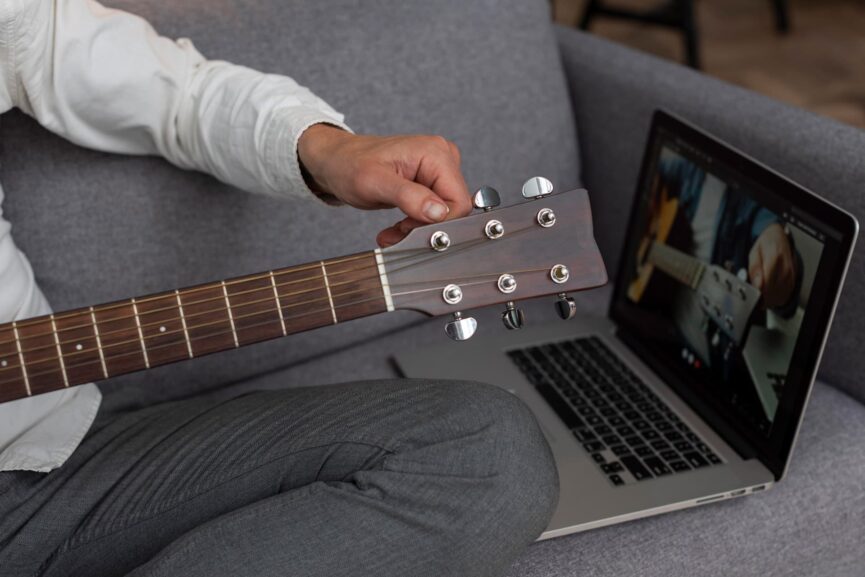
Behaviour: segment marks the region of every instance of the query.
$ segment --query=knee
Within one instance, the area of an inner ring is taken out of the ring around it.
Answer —
[[[558,474],[551,450],[533,414],[523,401],[516,396],[496,386],[478,383],[459,383],[460,392],[451,413],[473,427],[477,432],[477,440],[467,448],[471,459],[488,474],[481,477],[484,493],[483,498],[478,500],[470,513],[476,523],[483,526],[474,529],[495,532],[500,543],[507,544],[515,551],[535,540],[546,527],[558,502]]]

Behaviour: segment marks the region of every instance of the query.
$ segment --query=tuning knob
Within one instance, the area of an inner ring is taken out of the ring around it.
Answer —
[[[538,176],[530,179],[525,182],[522,188],[522,196],[528,199],[540,198],[553,192],[553,185],[548,179]]]
[[[475,208],[483,209],[486,212],[491,210],[495,207],[500,205],[501,201],[500,196],[497,190],[488,186],[483,186],[474,194],[473,203]]]
[[[525,316],[522,310],[515,307],[514,302],[507,302],[506,309],[502,314],[502,320],[505,327],[509,330],[521,329],[523,327],[525,320]]]
[[[448,322],[445,327],[446,334],[452,339],[456,341],[465,341],[472,337],[476,331],[477,327],[477,321],[472,317],[463,317],[460,312],[453,313],[453,320]]]
[[[556,302],[555,305],[556,310],[561,319],[566,320],[574,318],[577,312],[577,308],[574,299],[569,297],[564,293],[560,293]]]

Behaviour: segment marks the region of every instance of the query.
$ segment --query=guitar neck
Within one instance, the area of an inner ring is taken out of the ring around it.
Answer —
[[[243,346],[357,318],[392,310],[378,250],[277,270],[0,325],[0,403]]]
[[[672,277],[679,282],[694,289],[698,286],[701,277],[705,269],[705,264],[696,258],[689,255],[662,242],[654,241],[649,251],[648,262]]]

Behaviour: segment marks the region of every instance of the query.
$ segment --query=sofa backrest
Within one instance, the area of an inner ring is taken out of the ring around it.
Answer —
[[[583,178],[592,195],[596,235],[610,272],[616,269],[653,110],[662,107],[679,114],[852,213],[865,225],[865,131],[816,115],[697,73],[684,67],[573,30],[558,29],[564,64],[570,81],[583,159]],[[859,239],[821,364],[820,377],[865,401],[865,355],[862,348],[865,323],[865,242]]]
[[[441,133],[461,146],[469,186],[493,185],[512,203],[524,179],[540,174],[552,179],[560,188],[578,184],[577,148],[569,98],[545,1],[466,2],[462,0],[359,2],[355,0],[239,0],[232,2],[166,2],[162,0],[107,0],[108,5],[146,16],[164,36],[191,38],[203,55],[294,77],[346,115],[346,122],[359,133]],[[395,212],[366,213],[349,208],[329,208],[314,202],[281,201],[235,191],[205,175],[182,171],[159,159],[125,157],[84,150],[48,133],[24,115],[14,112],[2,117],[0,140],[6,217],[13,223],[16,242],[31,259],[38,281],[56,309],[76,307],[371,249],[377,232],[400,218]],[[144,403],[193,393],[290,365],[419,319],[415,313],[399,313],[342,325],[110,381],[103,388],[104,392],[131,386],[136,402]]]

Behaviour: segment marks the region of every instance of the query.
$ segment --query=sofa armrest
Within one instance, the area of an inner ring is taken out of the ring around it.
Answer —
[[[690,120],[738,148],[856,215],[862,221],[865,213],[865,132],[860,130],[762,96],[656,57],[568,28],[558,27],[556,31],[572,98],[582,157],[582,180],[592,193],[596,235],[611,273],[615,273],[653,110],[661,107]],[[865,257],[861,243],[855,254],[822,365],[821,377],[865,401],[865,364],[858,336],[865,322],[865,306],[858,297],[865,293]]]

